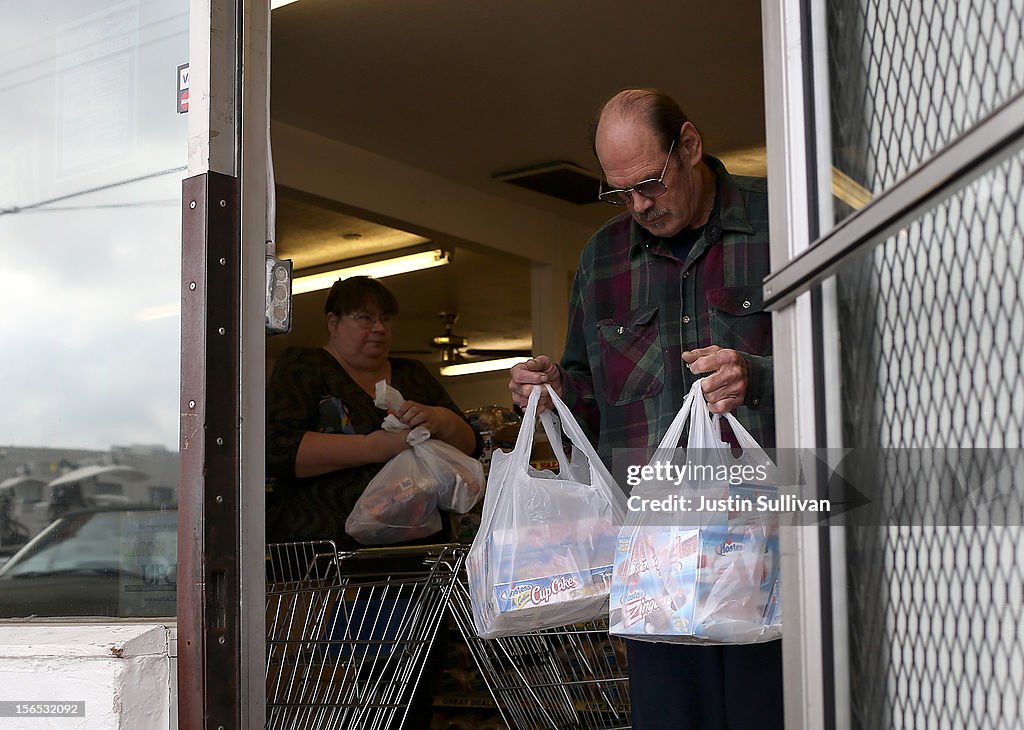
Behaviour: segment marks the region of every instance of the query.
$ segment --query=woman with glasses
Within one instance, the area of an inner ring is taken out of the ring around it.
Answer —
[[[277,363],[267,385],[267,471],[274,484],[267,496],[267,542],[325,539],[334,540],[340,549],[359,547],[344,531],[345,521],[365,487],[387,461],[408,447],[405,432],[389,432],[380,427],[387,413],[374,405],[376,382],[383,380],[400,392],[407,401],[395,415],[410,427],[423,426],[435,437],[468,454],[480,453],[479,438],[447,392],[420,361],[389,357],[393,323],[399,308],[394,295],[381,283],[369,277],[353,277],[335,282],[324,304],[327,341],[321,348],[288,348]]]

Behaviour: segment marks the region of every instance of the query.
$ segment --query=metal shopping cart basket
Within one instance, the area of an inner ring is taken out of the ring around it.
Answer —
[[[454,619],[493,698],[510,730],[624,730],[631,727],[625,644],[623,640],[609,636],[607,620],[591,621],[509,637],[482,639],[476,633],[465,575],[461,574],[451,594],[449,606]]]
[[[321,541],[269,544],[266,609],[267,645],[267,730],[393,729],[403,725],[464,557],[464,549],[448,545],[369,549],[338,553],[333,542]]]

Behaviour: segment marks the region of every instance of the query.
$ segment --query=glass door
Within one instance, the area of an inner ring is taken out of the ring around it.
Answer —
[[[176,612],[176,519],[179,490],[178,420],[181,226],[180,192],[187,161],[187,121],[177,108],[178,67],[189,60],[189,0],[53,0],[42,4],[5,0],[0,5],[0,127],[5,143],[0,153],[0,249],[3,253],[4,314],[0,318],[4,415],[0,420],[0,581],[0,618],[35,616],[173,617]]]

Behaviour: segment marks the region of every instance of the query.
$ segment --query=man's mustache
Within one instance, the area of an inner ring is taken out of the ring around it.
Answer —
[[[662,216],[666,212],[662,209],[657,208],[653,208],[639,215],[639,220],[642,222],[650,222]]]

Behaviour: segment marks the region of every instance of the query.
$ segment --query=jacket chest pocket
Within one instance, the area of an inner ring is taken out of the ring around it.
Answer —
[[[771,355],[771,314],[763,310],[763,292],[761,286],[711,289],[707,293],[712,344],[754,355]]]
[[[663,387],[665,375],[665,366],[660,334],[657,307],[646,307],[630,314],[626,322],[616,322],[612,320],[602,320],[597,323],[601,365],[599,380],[604,397],[610,405],[621,405],[633,402],[658,393]]]

